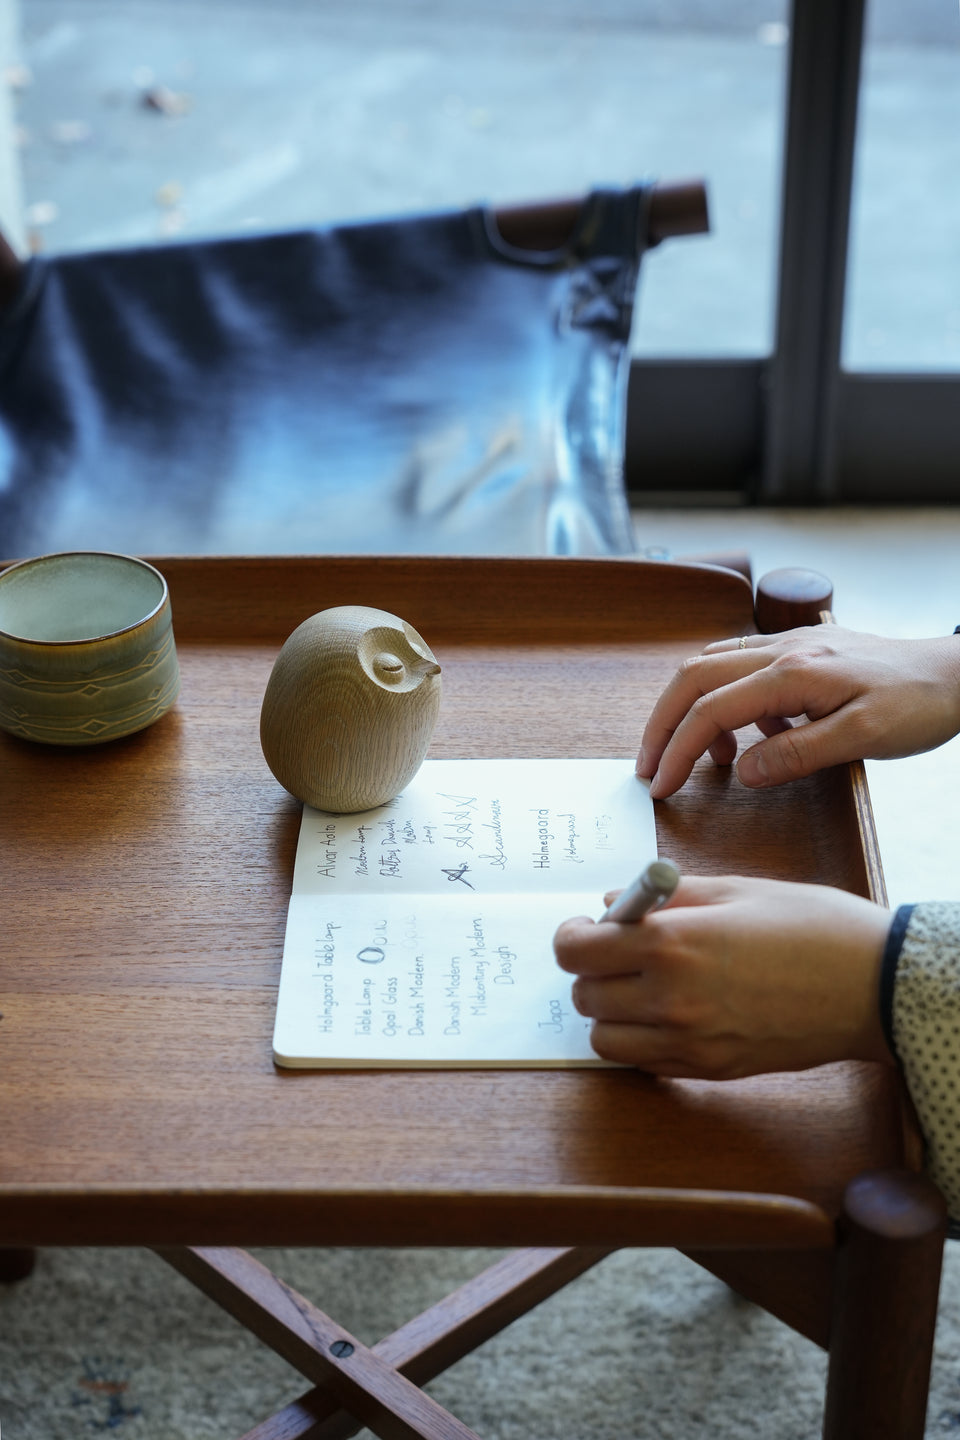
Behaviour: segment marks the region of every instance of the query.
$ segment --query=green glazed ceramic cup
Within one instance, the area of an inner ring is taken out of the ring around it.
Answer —
[[[180,684],[167,583],[159,571],[141,559],[112,553],[72,552],[44,556],[15,563],[0,573],[0,728],[20,737],[49,744],[92,745],[127,735],[149,726],[170,708],[178,696]]]

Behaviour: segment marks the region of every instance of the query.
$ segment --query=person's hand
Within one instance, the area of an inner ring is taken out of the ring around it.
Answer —
[[[745,750],[737,766],[738,778],[749,787],[776,785],[849,760],[901,757],[934,748],[960,732],[960,636],[917,640],[893,640],[824,625],[768,635],[718,641],[684,663],[661,695],[644,729],[636,773],[652,780],[651,794],[656,800],[673,794],[687,779],[697,759],[708,751],[718,764],[731,765],[738,751],[734,731],[753,722],[767,738]],[[805,717],[809,723],[790,725],[796,717]]]
[[[584,917],[560,925],[553,943],[560,968],[576,976],[572,993],[577,1011],[594,1020],[590,1041],[601,1058],[632,1065],[659,1075],[723,1080],[763,1072],[802,1069],[842,1059],[862,1059],[893,1063],[879,1018],[879,975],[891,914],[863,898],[830,888],[757,879],[684,877],[670,903],[636,923],[595,922]]]

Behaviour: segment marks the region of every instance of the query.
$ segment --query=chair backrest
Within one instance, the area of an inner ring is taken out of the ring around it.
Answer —
[[[650,185],[622,191],[596,191],[583,202],[570,237],[551,250],[530,250],[506,238],[485,208],[271,235],[33,258],[24,265],[14,299],[0,322],[0,555],[9,558],[56,549],[96,548],[145,553],[400,553],[627,554],[635,548],[621,474],[629,339],[641,256],[650,241]]]

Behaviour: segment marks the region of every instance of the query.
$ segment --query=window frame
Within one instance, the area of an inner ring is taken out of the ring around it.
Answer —
[[[829,503],[948,503],[960,499],[960,374],[950,372],[882,374],[843,368],[841,354],[852,188],[863,49],[865,0],[792,0],[781,197],[776,323],[773,353],[753,360],[634,360],[631,365],[626,436],[626,480],[634,503],[716,501],[802,506]]]

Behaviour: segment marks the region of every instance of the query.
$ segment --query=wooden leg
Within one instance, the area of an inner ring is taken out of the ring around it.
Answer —
[[[830,1356],[823,1432],[824,1440],[923,1440],[943,1246],[946,1233],[946,1206],[938,1190],[923,1176],[900,1171],[867,1173],[849,1185],[842,1216],[829,1349]]]
[[[244,1440],[341,1440],[360,1428],[353,1417],[361,1417],[374,1432],[388,1440],[475,1440],[473,1433],[416,1389],[610,1253],[606,1248],[516,1250],[368,1350],[243,1250],[220,1248],[159,1248],[155,1252],[319,1386],[249,1432]]]
[[[0,1283],[12,1283],[26,1278],[33,1270],[36,1258],[35,1249],[23,1247],[0,1247]]]
[[[407,1377],[422,1385],[605,1257],[611,1251],[581,1247],[570,1249],[530,1249],[514,1251],[373,1346],[373,1352]],[[329,1391],[322,1387],[313,1389],[249,1431],[241,1440],[346,1440],[360,1428]]]
[[[825,1349],[829,1344],[835,1250],[802,1250],[780,1251],[760,1249],[746,1251],[730,1250],[722,1251],[684,1250],[684,1254],[710,1272],[747,1300],[760,1306],[799,1333]]]

